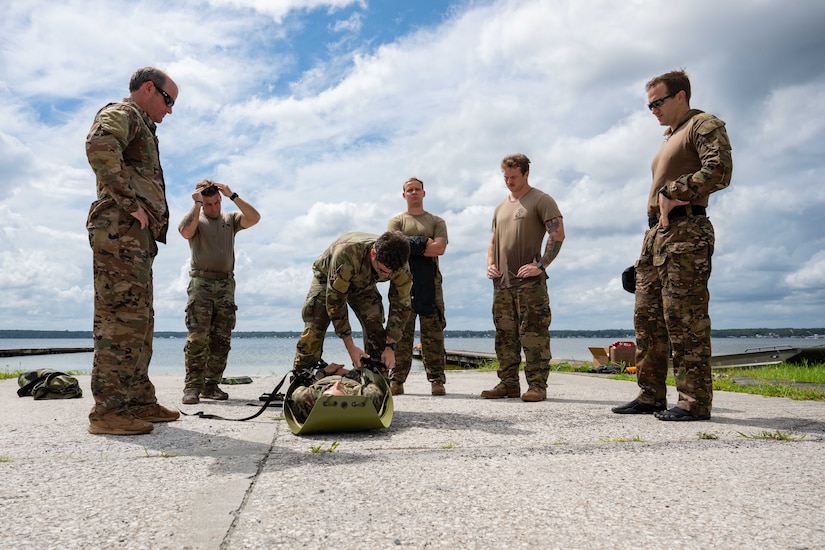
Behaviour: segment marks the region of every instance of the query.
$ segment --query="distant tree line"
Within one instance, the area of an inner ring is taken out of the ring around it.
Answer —
[[[739,337],[744,338],[780,338],[825,336],[825,328],[747,328],[745,329],[711,329],[711,336],[717,338]],[[92,331],[25,330],[20,329],[0,330],[0,338],[11,339],[53,339],[92,338]],[[555,338],[634,338],[633,329],[604,329],[602,330],[551,330],[551,336]],[[296,331],[250,332],[238,331],[233,333],[233,338],[297,338],[301,333]],[[449,338],[492,338],[496,333],[492,330],[483,331],[461,330],[447,330],[444,335]],[[155,331],[155,338],[185,338],[188,333],[179,331]],[[361,338],[361,332],[353,332],[354,338]]]

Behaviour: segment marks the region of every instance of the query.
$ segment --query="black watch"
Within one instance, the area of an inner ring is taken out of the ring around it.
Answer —
[[[234,202],[237,197],[238,197],[238,193],[234,192],[233,193],[229,198],[230,200]]]
[[[385,348],[389,348],[393,350],[393,351],[397,351],[397,342],[388,343],[390,342],[386,343]]]

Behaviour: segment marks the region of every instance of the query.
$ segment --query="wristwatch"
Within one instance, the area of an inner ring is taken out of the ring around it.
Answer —
[[[385,347],[388,348],[392,349],[393,351],[397,351],[397,342],[391,342],[386,343]]]
[[[237,197],[238,197],[238,193],[234,192],[233,193],[229,198],[230,200],[234,202]]]
[[[544,267],[541,261],[542,260],[538,260],[536,264],[537,267],[542,270],[544,269]]]

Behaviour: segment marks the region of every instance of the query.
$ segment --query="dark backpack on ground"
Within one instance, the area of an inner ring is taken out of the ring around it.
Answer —
[[[38,369],[38,370],[21,373],[18,378],[18,384],[20,388],[17,393],[19,397],[32,396],[35,400],[77,398],[82,397],[82,390],[77,379],[67,374],[49,369]]]

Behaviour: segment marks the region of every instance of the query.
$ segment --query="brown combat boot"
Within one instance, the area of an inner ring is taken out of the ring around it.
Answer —
[[[198,404],[200,391],[195,388],[185,388],[182,400],[182,404]]]
[[[525,402],[537,402],[542,401],[546,399],[546,390],[533,386],[532,386],[521,396],[521,400]]]
[[[520,395],[520,390],[519,386],[515,386],[511,387],[500,383],[491,390],[483,390],[480,397],[487,399],[514,398],[518,398]]]
[[[433,396],[442,396],[446,395],[445,387],[443,383],[437,381],[431,383],[432,390],[431,392]]]
[[[144,421],[153,423],[168,422],[175,421],[181,416],[178,410],[171,410],[156,403],[154,404],[145,406],[135,410],[130,411],[137,418]]]
[[[207,383],[203,391],[200,392],[200,398],[216,400],[228,400],[228,394],[220,389],[217,383]]]
[[[119,435],[137,435],[150,433],[154,427],[152,423],[137,418],[129,414],[114,413],[104,415],[98,419],[91,420],[88,429],[89,433],[94,434]]]
[[[403,395],[404,393],[404,389],[403,384],[395,381],[391,381],[390,384],[390,390],[392,395]]]

